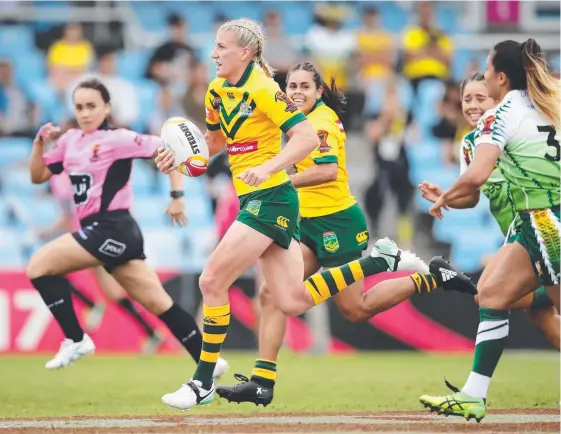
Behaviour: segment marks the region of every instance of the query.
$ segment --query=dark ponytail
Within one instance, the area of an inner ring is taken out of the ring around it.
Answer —
[[[319,72],[311,62],[304,62],[298,64],[291,69],[287,75],[287,83],[291,73],[295,71],[302,70],[310,72],[313,74],[314,83],[318,89],[322,89],[322,101],[336,113],[340,119],[345,110],[346,102],[346,98],[342,92],[337,88],[334,77],[331,80],[330,86],[324,81]]]
[[[515,41],[509,40],[498,43],[494,48],[494,52],[492,60],[493,66],[496,72],[502,72],[507,76],[511,89],[526,90],[530,99],[539,113],[551,121],[556,127],[560,127],[560,116],[559,112],[560,96],[559,80],[553,77],[547,68],[544,54],[537,42],[532,37],[521,44]]]

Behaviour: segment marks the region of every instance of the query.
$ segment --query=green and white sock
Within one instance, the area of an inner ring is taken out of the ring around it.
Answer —
[[[476,341],[475,355],[472,370],[465,385],[461,391],[470,396],[480,398],[486,398],[491,378],[498,363],[506,344],[509,331],[509,310],[497,310],[485,308],[479,308],[480,316],[480,321]]]

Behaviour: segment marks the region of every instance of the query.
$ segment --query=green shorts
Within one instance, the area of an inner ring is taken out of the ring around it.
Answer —
[[[293,237],[299,242],[298,220],[299,214],[299,202],[297,193],[291,182],[287,182],[278,186],[249,193],[239,197],[240,203],[240,211],[236,219],[238,221],[245,224],[272,239],[276,244],[287,250]]]
[[[316,255],[321,266],[326,267],[339,266],[361,257],[368,244],[369,236],[365,217],[360,205],[356,204],[346,209],[326,216],[307,218],[302,218],[300,224],[301,242],[310,248]]]
[[[537,276],[542,285],[556,285],[560,283],[560,259],[561,237],[560,211],[559,206],[554,208],[520,213],[521,222],[520,229],[520,235],[517,241],[526,249],[529,254]]]

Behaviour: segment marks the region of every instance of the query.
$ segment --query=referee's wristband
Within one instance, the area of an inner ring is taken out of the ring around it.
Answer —
[[[171,198],[179,198],[184,197],[184,191],[182,190],[172,190],[170,193]]]

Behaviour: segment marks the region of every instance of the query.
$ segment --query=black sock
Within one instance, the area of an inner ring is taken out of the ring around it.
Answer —
[[[202,336],[193,317],[188,312],[184,311],[181,307],[174,303],[169,310],[158,316],[167,326],[172,333],[190,354],[196,362],[199,362],[202,346]]]
[[[38,291],[60,326],[66,338],[73,340],[74,342],[78,342],[83,339],[84,333],[78,321],[73,307],[71,295],[71,284],[65,277],[57,276],[43,276],[31,280],[31,282]]]
[[[84,293],[69,282],[70,286],[70,290],[72,294],[73,294],[91,309],[95,304],[95,302],[87,296]]]
[[[118,299],[118,304],[131,315],[136,322],[139,323],[149,337],[152,337],[155,333],[153,328],[147,323],[134,306],[132,302],[129,298],[125,297],[119,300]]]

